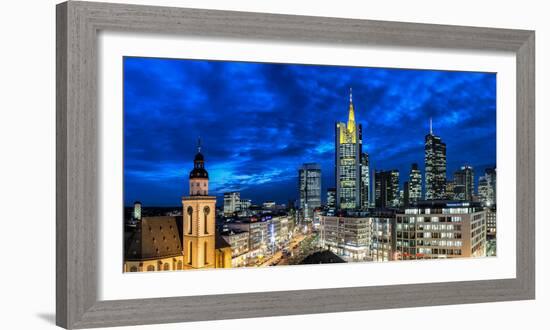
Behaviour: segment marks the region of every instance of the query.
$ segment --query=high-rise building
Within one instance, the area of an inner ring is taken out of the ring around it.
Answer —
[[[224,215],[228,216],[232,215],[240,209],[240,200],[241,202],[240,192],[235,191],[233,192],[228,192],[224,193],[224,204],[223,208],[224,212]]]
[[[422,177],[419,167],[418,169],[418,164],[414,163],[411,165],[411,169],[409,173],[408,189],[407,194],[408,192],[408,202],[410,203],[419,201],[422,197]]]
[[[327,206],[328,210],[334,212],[336,209],[336,188],[328,188],[327,193]]]
[[[453,200],[454,198],[454,190],[455,186],[454,184],[454,180],[448,180],[446,183],[446,194],[445,199],[448,200]]]
[[[496,204],[496,170],[493,168],[487,168],[485,171],[485,175],[479,178],[478,183],[478,194],[481,202],[482,202],[487,206],[491,206]]]
[[[348,120],[347,124],[342,122],[336,122],[335,156],[336,170],[335,176],[336,180],[337,198],[336,200],[337,208],[344,209],[356,209],[361,207],[361,164],[362,142],[362,125],[356,124],[351,89],[350,90]]]
[[[364,152],[361,155],[361,168],[360,166],[361,172],[361,209],[368,209],[370,206],[370,197],[371,197],[369,193],[370,189],[370,176],[369,157],[368,153]]]
[[[405,181],[404,183],[403,194],[403,206],[407,207],[408,206],[410,205],[409,192],[409,181]]]
[[[442,141],[440,137],[433,134],[432,123],[430,118],[430,133],[425,138],[425,187],[426,191],[425,198],[427,200],[438,200],[445,199],[446,195],[446,144]]]
[[[142,216],[142,206],[141,202],[137,201],[135,202],[134,203],[133,218],[136,220],[141,220]]]
[[[309,219],[312,215],[312,210],[321,206],[321,168],[319,164],[313,163],[305,163],[299,170],[299,207],[304,213],[304,217]]]
[[[491,236],[491,238],[495,238],[497,229],[496,214],[496,207],[485,207],[487,222],[487,236]]]
[[[375,206],[379,208],[395,207],[399,207],[399,170],[390,170],[388,171],[375,171]]]
[[[473,167],[465,165],[458,170],[454,172],[454,199],[456,200],[473,201],[474,197],[474,172]]]

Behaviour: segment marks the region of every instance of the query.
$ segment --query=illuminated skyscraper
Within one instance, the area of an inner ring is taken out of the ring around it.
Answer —
[[[336,208],[336,188],[328,188],[327,193],[327,207],[329,211],[334,212]]]
[[[417,164],[413,163],[410,170],[409,175],[408,192],[407,190],[408,198],[408,203],[420,201],[422,197],[422,176]]]
[[[379,208],[399,207],[399,170],[391,170],[387,171],[375,171],[375,206]]]
[[[338,209],[356,209],[361,207],[361,165],[362,143],[362,126],[356,123],[351,89],[350,88],[349,105],[348,120],[347,124],[342,122],[336,122],[335,160],[336,166],[336,182],[337,196],[336,203]]]
[[[446,183],[446,194],[445,199],[448,200],[453,200],[454,198],[454,190],[455,186],[454,184],[454,180],[448,180]]]
[[[299,203],[299,207],[304,213],[304,218],[311,218],[313,213],[312,210],[321,206],[321,169],[319,164],[313,163],[305,163],[299,170],[299,192],[300,196]]]
[[[410,191],[409,185],[409,181],[405,181],[404,183],[403,194],[403,206],[407,207],[410,205],[409,194],[409,189]]]
[[[368,153],[365,152],[361,154],[361,168],[360,166],[361,172],[361,209],[368,209],[370,205],[369,204],[371,197],[369,193],[370,189],[370,176],[369,157]]]
[[[469,166],[462,166],[459,170],[455,171],[454,176],[454,200],[462,200],[473,201],[474,193],[474,172],[473,167]]]
[[[137,201],[135,202],[134,203],[133,218],[136,220],[141,220],[142,216],[142,206],[141,202]]]
[[[430,118],[430,133],[425,138],[425,187],[426,191],[425,200],[440,200],[445,199],[446,193],[446,144],[442,141],[440,137],[433,134],[432,123]]]
[[[491,206],[496,204],[496,170],[493,168],[487,168],[485,171],[485,175],[479,178],[478,185],[478,194],[481,202],[482,202],[487,206]]]

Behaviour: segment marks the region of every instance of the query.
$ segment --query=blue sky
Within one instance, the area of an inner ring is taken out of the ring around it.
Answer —
[[[207,169],[210,175],[210,194],[221,196],[225,191],[240,190],[242,197],[260,203],[265,200],[275,200],[282,203],[297,197],[297,172],[303,162],[317,162],[322,166],[322,191],[334,186],[334,126],[336,121],[347,121],[350,86],[353,90],[356,120],[363,125],[363,150],[369,153],[372,167],[377,170],[399,169],[401,185],[407,178],[411,163],[417,162],[423,171],[424,139],[429,129],[429,117],[433,118],[434,134],[439,135],[447,145],[447,176],[451,178],[454,171],[464,164],[475,166],[476,178],[483,174],[484,168],[496,165],[496,74],[487,73],[281,64],[274,64],[124,57],[124,204],[129,205],[138,199],[146,206],[179,206],[182,196],[188,194],[188,173],[192,169],[197,139],[201,137]]]

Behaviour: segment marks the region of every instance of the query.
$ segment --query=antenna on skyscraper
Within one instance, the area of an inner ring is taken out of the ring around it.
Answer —
[[[349,92],[350,90],[350,103],[352,103],[352,88],[351,86]]]
[[[432,117],[430,117],[430,134],[433,135],[432,121]]]
[[[200,154],[201,151],[201,139],[199,135],[197,145],[197,149]]]

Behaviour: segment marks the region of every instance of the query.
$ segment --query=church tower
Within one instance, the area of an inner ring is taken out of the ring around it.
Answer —
[[[215,214],[216,196],[208,196],[208,173],[205,168],[204,161],[204,157],[201,151],[200,139],[194,161],[194,167],[189,176],[189,186],[190,196],[182,197],[183,211],[183,241],[184,269],[212,268],[215,267],[216,257],[215,235],[216,231],[215,224]]]

